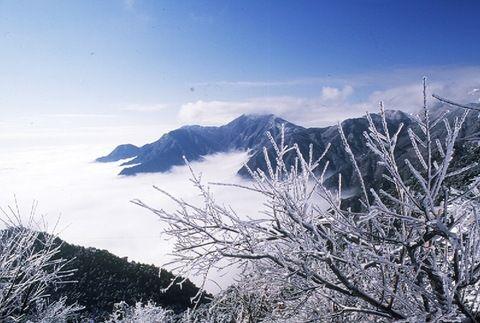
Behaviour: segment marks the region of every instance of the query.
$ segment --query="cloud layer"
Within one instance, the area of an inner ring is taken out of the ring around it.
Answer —
[[[346,118],[360,116],[367,111],[376,111],[380,101],[384,101],[387,108],[402,110],[408,112],[417,112],[422,102],[422,74],[420,69],[404,69],[380,73],[361,74],[348,77],[299,79],[288,81],[256,82],[252,81],[224,82],[217,82],[216,85],[228,89],[235,88],[239,89],[251,87],[255,88],[262,87],[296,87],[306,85],[317,85],[316,94],[308,96],[263,96],[240,100],[199,100],[183,104],[179,111],[178,117],[181,122],[215,125],[226,123],[244,113],[273,113],[290,121],[309,126],[322,126],[329,125]],[[466,102],[478,102],[480,98],[480,67],[449,67],[441,68],[425,68],[429,77],[429,93],[437,93],[450,98]]]
[[[203,201],[198,191],[192,187],[186,167],[176,167],[168,174],[146,174],[133,177],[117,177],[120,167],[116,164],[100,164],[90,162],[96,157],[105,153],[109,148],[90,144],[58,147],[31,147],[12,150],[0,157],[0,175],[3,183],[9,183],[0,190],[0,206],[5,207],[9,204],[13,204],[14,193],[24,214],[28,214],[33,199],[39,201],[38,216],[43,215],[49,224],[54,225],[60,219],[57,229],[66,242],[108,250],[119,256],[127,256],[133,260],[161,265],[171,260],[172,241],[160,235],[162,224],[155,215],[129,202],[137,197],[153,207],[174,210],[174,204],[166,197],[151,187],[157,185],[174,195],[199,205]],[[247,157],[246,153],[233,153],[208,156],[204,162],[192,163],[193,168],[198,172],[202,172],[205,181],[245,184],[244,180],[235,175]],[[211,187],[218,202],[229,204],[240,214],[254,215],[263,209],[261,197],[257,194],[239,189],[221,187]],[[211,277],[224,286],[230,281],[232,275],[221,278],[218,273]],[[211,283],[207,286],[215,291],[216,284]],[[199,282],[197,277],[193,277],[194,281]]]

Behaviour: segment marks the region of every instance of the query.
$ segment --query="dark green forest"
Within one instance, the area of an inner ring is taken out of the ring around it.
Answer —
[[[167,290],[163,291],[175,277],[173,273],[155,266],[134,262],[114,255],[107,251],[73,245],[57,239],[61,246],[57,257],[70,260],[66,266],[66,270],[72,269],[73,273],[69,280],[73,282],[59,284],[50,291],[53,300],[63,296],[67,297],[69,303],[77,303],[85,308],[81,313],[82,317],[97,318],[102,318],[112,311],[114,304],[121,301],[132,304],[138,301],[144,302],[151,301],[163,307],[171,309],[176,312],[180,312],[192,306],[191,299],[198,293],[198,289],[189,279],[180,286],[176,284]],[[203,301],[207,301],[204,296]]]

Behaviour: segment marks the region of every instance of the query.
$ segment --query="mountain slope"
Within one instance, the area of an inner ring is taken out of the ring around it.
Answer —
[[[296,143],[304,156],[308,156],[310,143],[313,145],[313,158],[314,160],[320,157],[329,142],[331,145],[325,158],[330,162],[326,176],[328,186],[336,186],[338,183],[338,174],[342,173],[342,186],[345,188],[359,187],[358,179],[353,173],[353,168],[349,158],[344,149],[338,130],[338,125],[322,128],[309,128],[297,133],[291,134],[285,133],[285,142],[290,146]],[[380,169],[376,163],[376,158],[370,151],[366,145],[363,134],[368,128],[368,121],[364,118],[354,118],[343,121],[341,125],[354,154],[357,162],[366,182],[373,182],[379,179],[380,175]],[[405,126],[400,134],[400,138],[398,144],[398,151],[400,155],[403,147],[408,144],[408,137],[406,134],[406,128],[412,124],[413,120],[410,115],[400,111],[386,111],[388,123],[389,131],[393,133],[402,122]],[[250,159],[247,164],[252,170],[259,169],[265,170],[266,166],[263,152],[257,151]],[[377,127],[382,127],[380,116],[372,113],[372,118]],[[267,144],[270,160],[274,161],[274,148]],[[293,151],[287,158],[287,163],[293,164],[296,155]],[[243,168],[238,172],[242,175],[247,175],[247,170]],[[320,165],[319,170],[324,166]]]
[[[112,162],[120,160],[137,156],[140,150],[140,148],[134,145],[130,144],[125,144],[117,146],[110,154],[96,159],[97,162]]]
[[[327,186],[334,187],[338,184],[338,175],[342,173],[342,185],[346,190],[353,188],[352,195],[356,194],[359,187],[359,178],[354,174],[352,165],[345,151],[336,125],[322,128],[305,128],[291,123],[273,115],[244,115],[223,126],[217,127],[186,126],[168,133],[163,136],[157,141],[139,148],[137,157],[125,163],[121,175],[132,175],[144,172],[162,172],[167,171],[173,166],[183,164],[182,155],[191,161],[200,159],[205,155],[233,150],[250,150],[251,156],[247,164],[252,169],[267,169],[263,153],[263,147],[267,147],[271,162],[275,161],[274,150],[265,134],[268,130],[278,142],[282,124],[285,124],[285,143],[291,146],[296,143],[303,154],[308,155],[309,145],[313,145],[313,158],[317,159],[329,142],[332,144],[326,158],[329,162],[329,167],[327,173]],[[345,120],[341,124],[363,176],[364,181],[370,186],[383,185],[382,176],[383,169],[377,165],[377,160],[367,147],[363,134],[368,128],[367,118],[354,118]],[[386,114],[389,130],[392,134],[397,130],[400,124],[404,125],[397,143],[396,156],[400,162],[409,157],[414,162],[415,158],[411,149],[404,149],[411,144],[406,129],[414,124],[413,117],[409,114],[399,111],[386,110]],[[462,137],[473,136],[480,130],[480,122],[478,118],[478,112],[472,111],[469,116],[462,131]],[[439,104],[431,108],[432,115],[440,114],[447,111],[447,106]],[[452,108],[447,115],[449,120],[460,117],[464,110]],[[382,128],[380,116],[372,113],[372,119],[378,128]],[[446,130],[441,122],[435,129],[435,133],[441,135]],[[109,155],[114,155],[120,159],[131,157],[127,154],[116,154],[120,146]],[[293,165],[296,153],[292,152],[286,158],[288,163]],[[237,172],[243,176],[248,176],[247,170],[243,168]]]
[[[266,166],[263,153],[263,147],[267,147],[267,151],[274,162],[274,151],[265,133],[269,131],[278,142],[282,125],[285,129],[285,143],[291,146],[296,143],[304,154],[308,154],[310,143],[314,149],[314,158],[318,158],[328,144],[332,144],[327,157],[330,162],[328,174],[330,185],[336,185],[338,174],[342,173],[345,187],[357,187],[358,180],[353,174],[353,168],[343,148],[338,131],[338,126],[333,126],[321,128],[304,128],[272,115],[243,115],[226,125],[219,127],[186,126],[170,132],[161,137],[158,141],[138,148],[136,157],[122,165],[127,166],[121,171],[121,175],[131,175],[147,172],[167,172],[172,166],[184,164],[182,155],[191,161],[198,160],[209,154],[234,150],[251,150],[251,157],[247,164],[252,169],[266,170]],[[375,159],[368,151],[362,133],[367,130],[368,124],[366,118],[345,119],[342,126],[367,180],[372,181],[379,177]],[[411,124],[412,120],[408,114],[398,111],[386,111],[391,131],[395,131],[400,123],[404,123],[406,127]],[[97,161],[107,161],[118,160],[131,157],[130,152],[135,151],[134,147],[128,150],[119,145],[109,156],[99,158]],[[292,152],[287,157],[287,163],[293,163],[296,155]],[[247,170],[243,168],[237,172],[243,176],[248,176]],[[373,115],[373,119],[380,127],[380,119],[378,115]],[[401,139],[399,143],[400,148],[403,142]]]
[[[137,156],[124,164],[125,168],[121,171],[120,175],[134,175],[139,173],[158,172],[168,171],[171,167],[184,164],[183,155],[190,161],[200,160],[204,155],[235,150],[258,149],[266,143],[267,139],[265,134],[268,130],[274,135],[278,134],[283,123],[288,131],[293,133],[305,129],[295,125],[273,115],[243,115],[224,126],[216,127],[187,126],[174,130],[162,136],[159,140],[136,149],[130,146],[121,145],[116,148],[107,156],[98,158],[96,162],[110,162]]]
[[[66,295],[69,303],[77,302],[86,308],[80,313],[85,317],[98,319],[112,311],[114,303],[122,301],[132,304],[138,301],[146,302],[150,300],[158,305],[180,312],[192,306],[190,299],[198,292],[198,288],[188,280],[182,284],[182,289],[176,284],[165,292],[161,291],[168,286],[174,277],[172,273],[154,266],[134,262],[130,262],[123,258],[118,257],[105,250],[72,245],[57,239],[57,243],[61,244],[60,251],[56,256],[65,259],[71,259],[66,269],[74,269],[73,275],[68,279],[75,282],[60,285],[50,292],[55,299]]]

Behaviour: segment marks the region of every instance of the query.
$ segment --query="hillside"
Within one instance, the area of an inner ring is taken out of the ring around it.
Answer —
[[[57,258],[72,259],[67,266],[67,269],[76,269],[70,279],[75,282],[61,285],[51,292],[54,298],[67,295],[69,303],[77,302],[86,308],[82,312],[83,316],[93,318],[103,317],[107,313],[112,312],[113,304],[122,301],[133,304],[137,301],[152,301],[158,305],[180,312],[191,306],[190,299],[198,292],[198,288],[188,280],[183,284],[181,289],[177,284],[173,286],[165,292],[161,291],[170,284],[174,276],[171,272],[151,265],[132,262],[114,255],[107,251],[93,248],[87,248],[74,245],[58,240],[61,245]]]

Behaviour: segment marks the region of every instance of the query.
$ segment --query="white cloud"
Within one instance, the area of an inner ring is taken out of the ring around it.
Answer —
[[[164,110],[168,108],[168,105],[164,104],[153,104],[149,105],[141,104],[130,104],[120,109],[121,111],[136,112],[156,112]]]
[[[255,98],[243,101],[198,101],[185,104],[180,108],[179,117],[182,122],[189,123],[193,122],[203,124],[222,124],[229,121],[243,113],[253,114],[254,113],[273,113],[283,116],[296,109],[302,109],[308,105],[308,101],[302,98],[286,97],[268,97],[264,98]]]
[[[77,113],[62,113],[60,114],[46,114],[41,116],[41,117],[50,118],[113,118],[118,117],[118,115],[112,114],[107,114]]]
[[[202,82],[192,83],[192,86],[199,87],[219,86],[222,87],[250,87],[254,88],[259,87],[259,88],[266,87],[277,87],[296,86],[318,84],[322,84],[332,82],[332,76],[328,76],[324,77],[301,78],[286,80],[278,80],[256,81],[224,81]],[[343,78],[342,81],[346,81]]]
[[[161,265],[171,260],[172,241],[160,235],[162,224],[154,214],[128,202],[134,198],[138,198],[154,207],[174,210],[174,205],[168,198],[151,187],[157,185],[176,196],[198,205],[202,204],[202,199],[189,180],[189,171],[184,167],[175,167],[170,173],[145,174],[132,177],[122,177],[116,176],[121,168],[116,164],[91,163],[93,159],[108,152],[110,147],[87,144],[56,147],[32,147],[18,148],[0,156],[0,173],[3,183],[9,183],[0,190],[0,208],[13,202],[13,194],[17,196],[21,208],[27,215],[33,199],[39,201],[38,215],[43,215],[51,226],[60,218],[58,229],[62,238],[71,243],[108,250],[119,256],[127,256],[132,260]],[[244,180],[235,175],[247,157],[246,153],[231,153],[205,157],[206,161],[191,163],[194,169],[202,174],[205,181],[245,184]],[[212,190],[218,202],[229,204],[240,214],[253,215],[263,209],[263,198],[255,193],[239,189],[213,186]],[[225,287],[231,276],[221,278],[217,275],[218,282]],[[208,284],[208,288],[215,289],[215,284]],[[194,276],[193,281],[200,282]]]
[[[425,67],[407,68],[395,68],[384,70],[376,70],[354,74],[329,74],[320,76],[306,77],[278,80],[236,80],[208,81],[192,83],[192,86],[199,87],[247,88],[280,87],[292,87],[310,85],[326,86],[330,85],[338,87],[344,84],[349,84],[354,87],[371,86],[382,86],[392,87],[399,86],[403,84],[410,83],[420,80],[423,76],[427,76],[432,80],[457,80],[465,78],[470,79],[479,79],[480,75],[480,66],[423,66]]]
[[[322,88],[321,94],[322,92],[321,98],[326,101],[334,101],[334,102],[347,99],[353,92],[353,87],[349,85],[348,85],[341,89],[334,87],[327,86]]]
[[[299,124],[309,126],[325,126],[350,117],[357,117],[362,115],[367,111],[377,111],[379,101],[384,101],[385,106],[389,109],[396,109],[408,112],[416,112],[422,105],[422,74],[420,69],[404,69],[382,74],[378,72],[364,75],[356,75],[349,78],[339,78],[332,83],[344,83],[339,85],[325,84],[319,88],[319,94],[313,97],[283,96],[257,97],[236,101],[220,100],[206,101],[200,100],[182,105],[178,115],[181,122],[215,125],[223,124],[235,118],[244,113],[272,113]],[[480,100],[480,91],[476,91],[480,85],[480,67],[437,68],[425,68],[425,74],[429,76],[428,90],[429,94],[434,93],[460,101],[473,102]],[[286,81],[277,83],[273,82],[237,82],[236,85],[251,86],[298,85],[297,81],[292,80],[290,84]],[[309,79],[312,83],[325,81],[321,78]],[[223,85],[235,85],[231,82]]]
[[[480,89],[476,88],[472,89],[468,94],[473,95],[478,92],[480,91]]]
[[[196,123],[214,125],[220,125],[232,120],[242,114],[261,114],[272,113],[293,122],[296,122],[303,125],[324,125],[342,119],[346,116],[350,116],[358,111],[353,111],[349,99],[354,92],[353,87],[347,85],[342,88],[328,87],[322,87],[320,96],[313,98],[307,98],[287,96],[275,97],[266,97],[254,98],[242,101],[203,101],[201,100],[184,104],[179,111],[179,119],[185,123]]]

